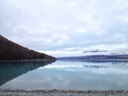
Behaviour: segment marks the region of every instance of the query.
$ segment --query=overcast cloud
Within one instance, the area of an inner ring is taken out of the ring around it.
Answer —
[[[33,49],[39,51],[51,52],[64,51],[83,51],[86,49],[93,49],[97,48],[101,49],[118,50],[123,50],[127,51],[128,47],[128,0],[0,0],[0,34],[1,34],[11,40],[31,49]]]

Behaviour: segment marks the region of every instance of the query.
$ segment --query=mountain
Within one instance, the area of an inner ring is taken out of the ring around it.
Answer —
[[[33,50],[31,50],[22,46],[11,41],[7,39],[1,35],[0,36],[0,60],[25,60],[40,59],[55,59],[55,58],[46,54],[37,52]]]
[[[69,60],[74,61],[81,61],[86,62],[84,61],[89,62],[128,62],[128,55],[89,55],[85,56],[79,56],[65,57],[56,58],[59,60],[64,60],[71,61]]]

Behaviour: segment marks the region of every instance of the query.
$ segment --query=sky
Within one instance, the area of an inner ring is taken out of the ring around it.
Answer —
[[[0,34],[9,39],[21,45],[26,47],[40,52],[44,52],[54,56],[59,56],[67,54],[75,54],[80,53],[85,50],[92,49],[101,49],[114,50],[118,52],[120,51],[123,52],[127,52],[128,50],[128,0],[0,0]]]

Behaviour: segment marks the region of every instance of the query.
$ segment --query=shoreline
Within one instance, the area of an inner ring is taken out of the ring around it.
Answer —
[[[6,89],[0,89],[0,96],[128,96],[128,90],[59,90],[55,89],[51,90],[29,90],[31,91],[25,90],[20,90],[16,89],[18,90]]]

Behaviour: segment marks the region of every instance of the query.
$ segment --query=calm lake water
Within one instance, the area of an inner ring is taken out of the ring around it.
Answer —
[[[53,89],[80,90],[120,90],[118,89],[124,90],[128,90],[128,63],[126,62],[88,62],[72,61],[56,60],[58,61],[51,63],[53,62],[33,61],[26,62],[22,61],[18,62],[17,61],[13,62],[0,62],[0,88],[3,89],[9,89],[7,88],[14,89],[24,89],[28,90],[39,89],[44,89],[48,90]]]

